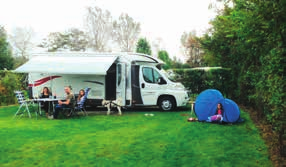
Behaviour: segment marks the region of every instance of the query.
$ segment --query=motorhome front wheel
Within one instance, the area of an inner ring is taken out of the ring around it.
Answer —
[[[175,103],[173,98],[169,97],[164,97],[160,99],[159,104],[160,109],[164,111],[169,111],[174,109],[175,107]]]

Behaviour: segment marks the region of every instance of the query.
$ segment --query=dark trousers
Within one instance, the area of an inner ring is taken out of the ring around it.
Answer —
[[[63,104],[61,105],[57,104],[55,107],[55,111],[53,115],[55,119],[58,117],[59,112],[63,110],[65,108],[71,108],[67,105]]]
[[[52,102],[44,101],[46,102],[42,102],[42,106],[41,104],[43,111],[44,109],[45,113],[49,113],[50,111],[51,109],[52,111],[52,106],[53,106]]]

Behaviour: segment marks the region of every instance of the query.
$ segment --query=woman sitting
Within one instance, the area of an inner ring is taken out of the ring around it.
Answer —
[[[85,92],[82,88],[79,92],[78,98],[77,99],[77,103],[78,105],[82,105],[82,104],[84,100]]]
[[[83,106],[84,100],[85,92],[82,88],[79,92],[77,99],[77,103],[75,104],[77,104],[75,108],[82,108]],[[68,117],[70,117],[72,113],[68,113],[67,116]]]
[[[48,98],[53,95],[51,93],[50,90],[47,88],[49,87],[44,87],[42,92],[39,97],[40,98]],[[41,107],[43,108],[45,112],[47,117],[48,117],[49,113],[49,109],[51,104],[49,103],[51,102],[45,101],[43,102],[41,102]]]

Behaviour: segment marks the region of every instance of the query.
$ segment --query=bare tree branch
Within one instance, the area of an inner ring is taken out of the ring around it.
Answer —
[[[127,14],[121,14],[118,20],[113,22],[114,31],[113,34],[114,39],[118,44],[121,49],[121,51],[128,52],[134,51],[134,48],[138,39],[141,30],[140,25],[141,24],[136,22]]]
[[[200,44],[198,40],[198,37],[196,37],[196,32],[194,29],[192,32],[188,33],[184,32],[182,36],[181,35],[181,40],[182,50],[185,57],[186,55],[187,61],[191,66],[196,67],[200,66],[200,65],[202,62],[203,55],[203,51],[201,48]]]
[[[13,29],[12,34],[11,36],[10,34],[10,39],[15,52],[19,55],[26,59],[28,59],[28,52],[33,46],[32,39],[34,35],[34,30],[30,27],[17,27]]]
[[[87,14],[85,18],[85,25],[89,39],[89,43],[90,47],[97,51],[101,52],[109,50],[108,49],[108,43],[112,38],[112,18],[110,12],[106,10],[104,12],[101,8],[97,7],[88,7],[87,10]]]

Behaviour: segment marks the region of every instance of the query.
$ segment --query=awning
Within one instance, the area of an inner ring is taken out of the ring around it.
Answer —
[[[106,75],[107,71],[117,58],[119,56],[113,55],[98,55],[96,56],[37,56],[33,58],[26,63],[15,70],[15,72],[24,73],[39,73],[60,74],[89,74]]]

